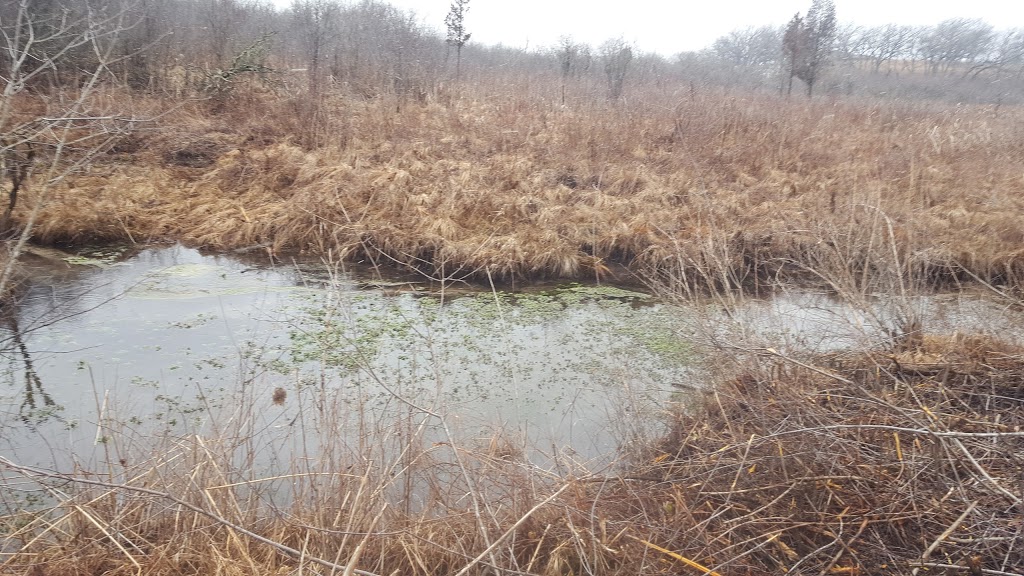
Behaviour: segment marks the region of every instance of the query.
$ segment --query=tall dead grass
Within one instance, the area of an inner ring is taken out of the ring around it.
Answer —
[[[1019,514],[1023,506],[1018,463],[1023,437],[1016,416],[1024,399],[1020,385],[1021,350],[984,336],[920,336],[893,349],[819,356],[812,363],[782,359],[772,350],[751,354],[743,370],[708,393],[702,411],[681,415],[671,435],[660,446],[667,458],[648,468],[661,487],[647,496],[672,503],[670,529],[659,534],[659,540],[674,542],[670,548],[692,558],[715,558],[724,573],[906,573],[942,569],[958,573],[1015,573],[1024,562]]]
[[[535,84],[526,89],[491,93],[467,87],[443,99],[398,107],[386,97],[368,100],[326,96],[321,103],[253,96],[243,105],[213,115],[198,105],[169,115],[158,132],[138,135],[134,150],[113,154],[70,183],[46,209],[35,234],[37,241],[55,243],[174,240],[219,249],[266,245],[276,252],[303,251],[396,262],[430,271],[499,277],[601,277],[616,262],[638,271],[690,279],[699,288],[758,287],[780,275],[795,276],[837,255],[860,271],[875,267],[876,251],[860,230],[887,219],[900,253],[932,284],[947,285],[972,278],[1020,286],[1023,182],[1017,165],[1024,150],[1023,113],[1015,107],[979,107],[889,102],[786,99],[707,90],[673,92],[651,88],[619,104],[577,97],[564,107]]]

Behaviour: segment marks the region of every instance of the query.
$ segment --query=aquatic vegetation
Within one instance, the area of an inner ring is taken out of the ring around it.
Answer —
[[[392,296],[363,292],[330,293],[312,298],[291,321],[289,361],[274,356],[267,366],[283,374],[314,365],[338,370],[337,374],[363,393],[373,389],[384,400],[390,394],[359,376],[364,369],[389,382],[402,382],[407,394],[441,394],[446,400],[462,402],[511,402],[507,408],[533,403],[533,410],[555,411],[565,394],[578,394],[580,385],[615,386],[617,368],[627,365],[656,388],[658,380],[689,365],[688,348],[674,333],[684,322],[677,309],[658,305],[647,295],[615,288],[573,285],[536,292],[495,292],[463,293],[444,302],[435,296]],[[650,302],[640,309],[634,306],[637,301]]]

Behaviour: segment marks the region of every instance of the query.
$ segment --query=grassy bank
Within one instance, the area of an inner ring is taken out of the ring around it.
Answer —
[[[218,250],[263,245],[276,254],[299,251],[412,265],[434,274],[529,278],[546,277],[590,278],[606,276],[613,263],[711,288],[759,286],[766,279],[803,277],[827,264],[855,274],[891,266],[893,256],[929,284],[946,285],[976,277],[998,284],[1018,285],[1022,282],[1021,219],[1024,182],[1018,165],[1024,146],[1024,114],[1017,107],[980,107],[885,102],[785,99],[704,89],[694,92],[649,90],[619,104],[586,97],[560,105],[550,97],[558,87],[536,84],[455,88],[420,103],[326,95],[319,102],[257,93],[233,95],[227,104],[197,103],[176,109],[117,144],[85,174],[74,176],[48,201],[35,230],[35,240],[46,243],[177,240]],[[139,101],[136,109],[158,111],[160,103]]]

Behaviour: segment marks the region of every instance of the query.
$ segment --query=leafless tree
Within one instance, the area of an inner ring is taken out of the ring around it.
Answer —
[[[236,0],[201,0],[200,5],[203,30],[205,39],[209,46],[209,55],[210,59],[207,63],[208,67],[217,68],[224,68],[233,52],[238,33],[246,19],[250,16],[251,12],[246,5]]]
[[[779,46],[782,39],[782,30],[772,26],[763,26],[758,28],[751,27],[734,30],[719,38],[712,44],[711,51],[722,60],[739,67],[755,68],[773,66],[779,59]]]
[[[586,72],[590,68],[591,60],[590,47],[585,44],[576,42],[569,36],[561,36],[556,50],[556,54],[558,58],[561,72],[563,79],[574,77]]]
[[[413,15],[380,0],[365,0],[356,4],[341,5],[335,39],[328,44],[329,50],[324,56],[327,70],[335,82],[363,96],[375,96],[385,93],[393,93],[401,99],[412,96],[422,101],[431,90],[443,66],[441,49],[444,40],[424,29]]]
[[[838,62],[849,63],[853,63],[862,58],[868,42],[867,33],[867,29],[861,26],[850,23],[838,25],[836,29],[832,53],[834,59]]]
[[[992,47],[987,57],[975,61],[973,65],[963,76],[975,78],[986,72],[993,72],[995,81],[1001,79],[1004,75],[1009,76],[1015,75],[1019,77],[1024,73],[1024,29],[1010,29],[997,34],[992,43]]]
[[[1006,30],[999,36],[994,54],[995,67],[997,71],[1006,71],[1020,78],[1024,75],[1024,27],[1011,30]]]
[[[455,46],[457,58],[456,67],[456,80],[460,79],[462,47],[470,40],[471,34],[466,31],[465,22],[465,15],[468,10],[469,0],[453,0],[449,12],[446,16],[445,21],[447,33],[446,41],[448,45]]]
[[[607,40],[603,43],[599,50],[608,84],[608,97],[612,100],[618,100],[622,95],[626,76],[633,58],[633,48],[621,38]]]
[[[46,3],[21,0],[16,4],[8,4],[0,16],[0,187],[7,196],[7,204],[0,219],[0,233],[7,238],[7,259],[0,270],[0,294],[8,287],[16,260],[29,238],[36,218],[53,188],[71,174],[85,167],[93,157],[123,135],[131,120],[103,108],[104,104],[94,102],[94,95],[111,76],[112,66],[130,55],[118,56],[118,38],[133,26],[130,7],[111,3],[95,7],[83,2],[53,10]],[[19,193],[30,185],[34,187],[33,201],[21,223],[21,231],[15,230],[12,216],[19,203]]]
[[[871,28],[864,31],[864,40],[861,45],[861,54],[870,60],[874,72],[878,73],[884,64],[903,58],[911,57],[916,35],[914,27],[890,24]]]
[[[339,15],[342,9],[336,0],[295,0],[292,5],[292,14],[296,24],[297,32],[301,39],[306,57],[306,61],[309,91],[314,97],[320,94],[321,69],[329,44],[337,33]]]
[[[992,48],[995,35],[993,27],[982,20],[974,19],[955,18],[941,22],[920,38],[920,56],[928,63],[930,71],[934,74],[953,71],[958,65],[967,64],[984,60]]]
[[[589,46],[585,44],[576,42],[570,36],[561,36],[556,51],[556,55],[558,59],[562,79],[561,92],[561,103],[565,105],[566,93],[566,85],[569,79],[580,76],[588,71],[591,65],[592,57]]]

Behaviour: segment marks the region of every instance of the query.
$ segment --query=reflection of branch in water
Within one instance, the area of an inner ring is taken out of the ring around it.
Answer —
[[[35,368],[29,351],[22,337],[16,317],[12,314],[6,314],[5,319],[11,333],[11,337],[20,354],[24,364],[25,384],[25,393],[24,398],[19,408],[19,418],[30,427],[40,423],[49,417],[53,415],[53,410],[57,405],[50,395],[44,390],[42,382]],[[39,404],[36,396],[41,399],[44,410],[38,411]]]

